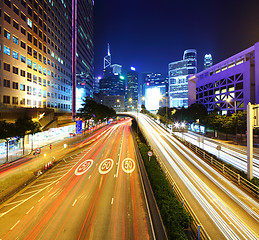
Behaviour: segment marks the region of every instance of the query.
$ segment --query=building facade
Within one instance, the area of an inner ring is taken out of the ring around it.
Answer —
[[[36,1],[29,0],[25,1],[4,0],[0,2],[0,100],[0,104],[5,107],[48,108],[53,108],[57,111],[71,111],[71,43],[71,5],[70,1],[63,1],[51,2],[42,0]]]
[[[77,0],[77,37],[76,39],[77,43],[76,60],[77,58],[76,67],[76,80],[77,84],[76,91],[76,103],[77,107],[76,109],[80,108],[84,98],[87,97],[93,97],[93,67],[94,55],[93,46],[94,48],[93,41],[93,2],[91,1]]]
[[[217,108],[222,114],[232,113],[241,110],[246,110],[248,102],[259,104],[259,43],[256,43],[255,45],[201,72],[189,78],[188,90],[189,92],[189,105],[196,102],[204,105],[208,111],[212,111]]]
[[[140,84],[139,105],[144,104],[147,110],[158,110],[159,107],[168,107],[168,79],[167,74],[157,73],[143,73],[142,76],[142,83]]]
[[[204,69],[206,69],[212,66],[213,64],[212,55],[210,54],[205,54],[204,59]]]
[[[171,108],[176,107],[180,108],[181,107],[188,107],[188,76],[192,75],[197,73],[197,54],[196,50],[192,49],[191,49],[184,51],[183,60],[170,63],[169,64],[169,70],[168,74],[169,76],[169,88],[168,92],[169,96],[169,105]]]
[[[139,86],[138,79],[138,72],[135,71],[135,68],[131,67],[131,71],[130,69],[127,73],[127,110],[130,111],[136,111],[138,106],[138,84]]]

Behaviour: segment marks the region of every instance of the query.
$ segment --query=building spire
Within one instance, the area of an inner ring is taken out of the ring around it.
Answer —
[[[111,59],[110,46],[108,42],[108,50],[107,54],[104,58],[104,69],[106,69],[106,68],[111,66]]]
[[[107,55],[110,56],[111,55],[110,52],[110,46],[108,42],[108,51]]]

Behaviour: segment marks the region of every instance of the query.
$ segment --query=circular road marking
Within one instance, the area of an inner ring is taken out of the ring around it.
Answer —
[[[86,160],[79,165],[75,171],[75,175],[79,175],[78,176],[83,174],[89,170],[93,163],[93,160],[91,159],[87,159],[89,160]]]
[[[125,158],[122,163],[122,168],[124,172],[128,173],[132,173],[135,169],[135,162],[130,158]]]
[[[106,174],[112,169],[113,165],[113,160],[109,158],[104,160],[103,160],[99,166],[99,173],[102,174]]]

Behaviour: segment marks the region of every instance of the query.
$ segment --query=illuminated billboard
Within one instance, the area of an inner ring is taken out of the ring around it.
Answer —
[[[145,94],[145,106],[148,111],[157,110],[159,109],[159,102],[161,98],[161,94],[160,89],[159,87],[153,87],[151,88],[147,88]]]

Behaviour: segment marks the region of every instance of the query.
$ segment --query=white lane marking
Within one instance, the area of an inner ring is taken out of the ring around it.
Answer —
[[[54,188],[52,187],[47,191],[49,192]]]
[[[21,201],[12,202],[4,205],[4,206],[8,206],[14,204],[19,203],[24,200],[19,200]]]
[[[44,197],[44,196],[37,201],[40,202]]]
[[[43,191],[49,187],[54,183],[56,182],[56,184],[58,183],[60,179],[61,179],[69,173],[71,169],[73,169],[78,163],[79,162],[94,148],[97,144],[98,143],[102,140],[100,138],[91,148],[90,147],[88,151],[82,151],[86,153],[80,158],[78,160],[68,171],[56,180],[52,182],[47,186],[44,187],[31,196],[27,198],[20,203],[13,207],[7,211],[2,213],[0,213],[0,218],[7,214],[24,203],[25,202],[37,195],[39,193]],[[102,133],[101,137],[103,135]]]
[[[114,198],[112,198],[111,202],[111,206],[113,204]]]
[[[49,182],[43,183],[30,186],[30,187],[27,189],[32,188],[44,185],[53,183],[53,181],[51,181]]]
[[[76,204],[77,200],[77,198],[72,205],[73,206]]]
[[[35,206],[31,207],[31,209],[27,211],[26,216],[34,207]]]
[[[28,192],[26,192],[19,195],[21,196],[26,195],[32,193],[39,191],[40,190],[36,190]]]
[[[123,132],[122,139],[120,150],[119,157],[118,165],[116,173],[116,177],[118,177],[118,174],[120,163],[121,154],[123,141],[124,134],[124,130]],[[125,131],[125,126],[124,129]]]
[[[89,180],[91,178],[91,174],[88,178]]]
[[[20,221],[21,220],[17,221],[17,223],[11,228],[9,229],[12,230],[13,230],[16,225],[20,222]]]
[[[58,180],[55,185],[56,185],[60,182]]]

